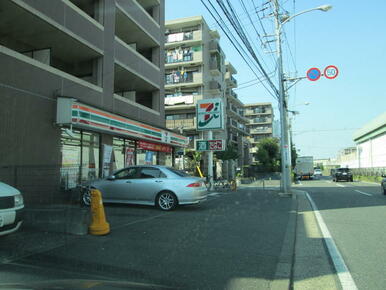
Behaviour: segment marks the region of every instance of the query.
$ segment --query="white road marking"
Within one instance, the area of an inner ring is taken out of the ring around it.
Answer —
[[[346,187],[346,186],[336,183],[337,186],[342,187]]]
[[[354,190],[357,192],[368,196],[372,196],[372,194],[366,193],[358,190]]]
[[[316,218],[318,223],[331,258],[333,262],[336,271],[343,290],[354,290],[358,289],[344,261],[342,256],[339,251],[320,213],[316,205],[313,200],[307,192],[306,195],[311,204]]]
[[[325,181],[328,183],[332,183],[332,181],[328,180],[329,181]]]
[[[168,212],[166,213],[165,213],[157,215],[142,219],[137,220],[123,224],[112,227],[113,230],[118,229],[131,225],[136,224],[141,222],[145,222],[159,217],[164,216],[171,213],[172,212]]]
[[[370,184],[379,185],[379,183],[372,182],[362,181],[358,181],[360,182]]]
[[[221,195],[221,193],[217,192],[211,192],[213,193],[209,193],[208,196],[214,196]]]

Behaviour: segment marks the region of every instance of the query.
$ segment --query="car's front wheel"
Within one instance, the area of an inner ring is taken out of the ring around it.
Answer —
[[[162,210],[166,211],[170,211],[174,209],[177,205],[178,201],[177,202],[177,198],[174,193],[168,191],[164,191],[164,192],[159,193],[156,198],[156,205]]]

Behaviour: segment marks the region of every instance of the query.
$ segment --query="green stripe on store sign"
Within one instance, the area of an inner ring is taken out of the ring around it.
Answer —
[[[80,111],[75,111],[75,115],[74,112],[71,114],[76,117],[76,116],[81,117],[88,120],[103,123],[106,125],[117,127],[124,129],[130,130],[139,133],[137,132],[142,133],[162,138],[162,133],[156,132],[136,126],[125,123],[115,120],[114,120],[104,117],[86,112]]]

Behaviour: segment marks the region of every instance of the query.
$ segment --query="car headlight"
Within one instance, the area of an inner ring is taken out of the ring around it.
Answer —
[[[24,203],[23,198],[24,197],[20,194],[14,196],[14,201],[15,207],[18,207],[23,205]]]

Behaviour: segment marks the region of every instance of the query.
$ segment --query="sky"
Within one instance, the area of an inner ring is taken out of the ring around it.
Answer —
[[[333,7],[329,12],[314,11],[300,15],[284,25],[283,38],[283,61],[285,74],[291,76],[304,77],[309,68],[316,67],[323,71],[327,65],[336,65],[340,71],[336,79],[330,80],[322,77],[314,83],[304,78],[289,90],[289,109],[300,112],[292,119],[293,141],[300,154],[318,158],[335,158],[339,150],[355,145],[352,136],[355,131],[386,111],[386,95],[384,75],[386,68],[386,18],[383,13],[386,9],[386,0],[362,1],[337,0],[278,0],[282,8],[292,15],[305,10],[329,3]],[[236,68],[238,73],[235,77],[238,81],[239,89],[235,90],[243,103],[272,102],[275,112],[275,119],[279,118],[278,103],[261,84],[255,82],[245,83],[256,78],[203,5],[200,0],[166,0],[166,20],[199,15],[203,15],[211,29],[217,29],[221,36],[220,44],[227,58]],[[255,46],[260,60],[268,73],[275,72],[276,62],[272,53],[266,53],[247,15],[242,9],[241,0],[230,0],[248,34],[250,40]],[[253,4],[260,10],[268,0],[243,0],[246,6],[258,33],[264,35],[256,14]],[[267,34],[274,34],[272,18],[263,18],[262,23]],[[210,0],[220,12],[215,0]],[[272,81],[277,85],[277,78],[273,76]],[[262,18],[264,12],[258,12]]]

